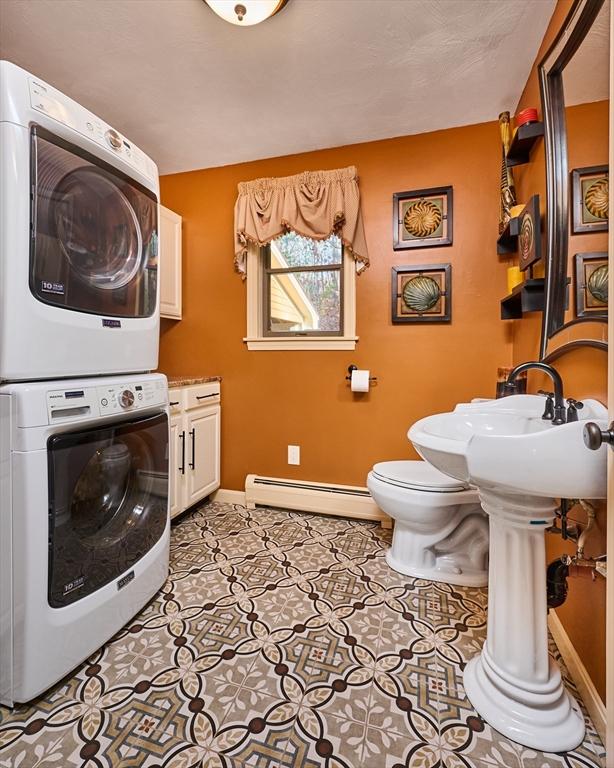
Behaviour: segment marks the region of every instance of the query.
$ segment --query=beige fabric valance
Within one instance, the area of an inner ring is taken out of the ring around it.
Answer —
[[[238,197],[235,207],[235,268],[245,278],[246,272],[248,243],[263,246],[290,229],[298,234],[320,240],[328,238],[333,233],[337,234],[359,265],[359,272],[365,269],[369,264],[360,204],[357,170],[353,166],[337,170],[308,172],[281,178],[263,178],[238,184]]]

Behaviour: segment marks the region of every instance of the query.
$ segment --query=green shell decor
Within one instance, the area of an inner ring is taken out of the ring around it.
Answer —
[[[419,313],[423,313],[433,309],[442,296],[441,290],[439,284],[433,278],[423,275],[419,275],[406,282],[403,288],[402,295],[403,301],[409,309]]]
[[[593,271],[588,280],[587,287],[590,294],[598,301],[604,304],[608,303],[608,264],[603,264]]]

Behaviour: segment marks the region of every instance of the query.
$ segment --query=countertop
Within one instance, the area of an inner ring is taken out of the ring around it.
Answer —
[[[168,376],[168,384],[169,388],[184,386],[195,385],[219,381],[222,380],[221,376],[202,376],[198,377],[194,376]]]

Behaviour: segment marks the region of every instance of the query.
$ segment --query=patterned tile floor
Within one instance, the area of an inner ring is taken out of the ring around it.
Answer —
[[[36,702],[12,711],[0,707],[0,766],[13,768],[62,767],[113,768],[295,768],[413,768],[605,766],[603,748],[587,715],[587,739],[576,751],[563,754],[542,754],[515,744],[494,731],[478,716],[465,697],[461,672],[466,661],[479,650],[485,635],[486,592],[407,578],[390,570],[383,559],[391,534],[375,524],[261,508],[251,512],[237,505],[215,503],[204,506],[178,523],[172,532],[170,577],[158,595],[134,620],[74,673]]]

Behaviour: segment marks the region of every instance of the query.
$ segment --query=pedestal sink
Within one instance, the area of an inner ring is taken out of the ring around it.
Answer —
[[[487,639],[481,653],[469,662],[463,676],[467,696],[480,715],[496,729],[513,740],[536,750],[558,752],[576,748],[584,738],[584,718],[563,686],[560,671],[548,654],[545,541],[545,529],[553,523],[558,498],[606,498],[606,447],[591,452],[584,445],[582,431],[586,420],[596,421],[603,429],[607,423],[607,410],[597,401],[585,400],[579,421],[557,426],[541,419],[545,398],[534,395],[516,395],[498,400],[458,405],[454,412],[432,415],[414,424],[407,435],[421,456],[444,473],[477,486],[481,502],[490,519],[489,585]]]

